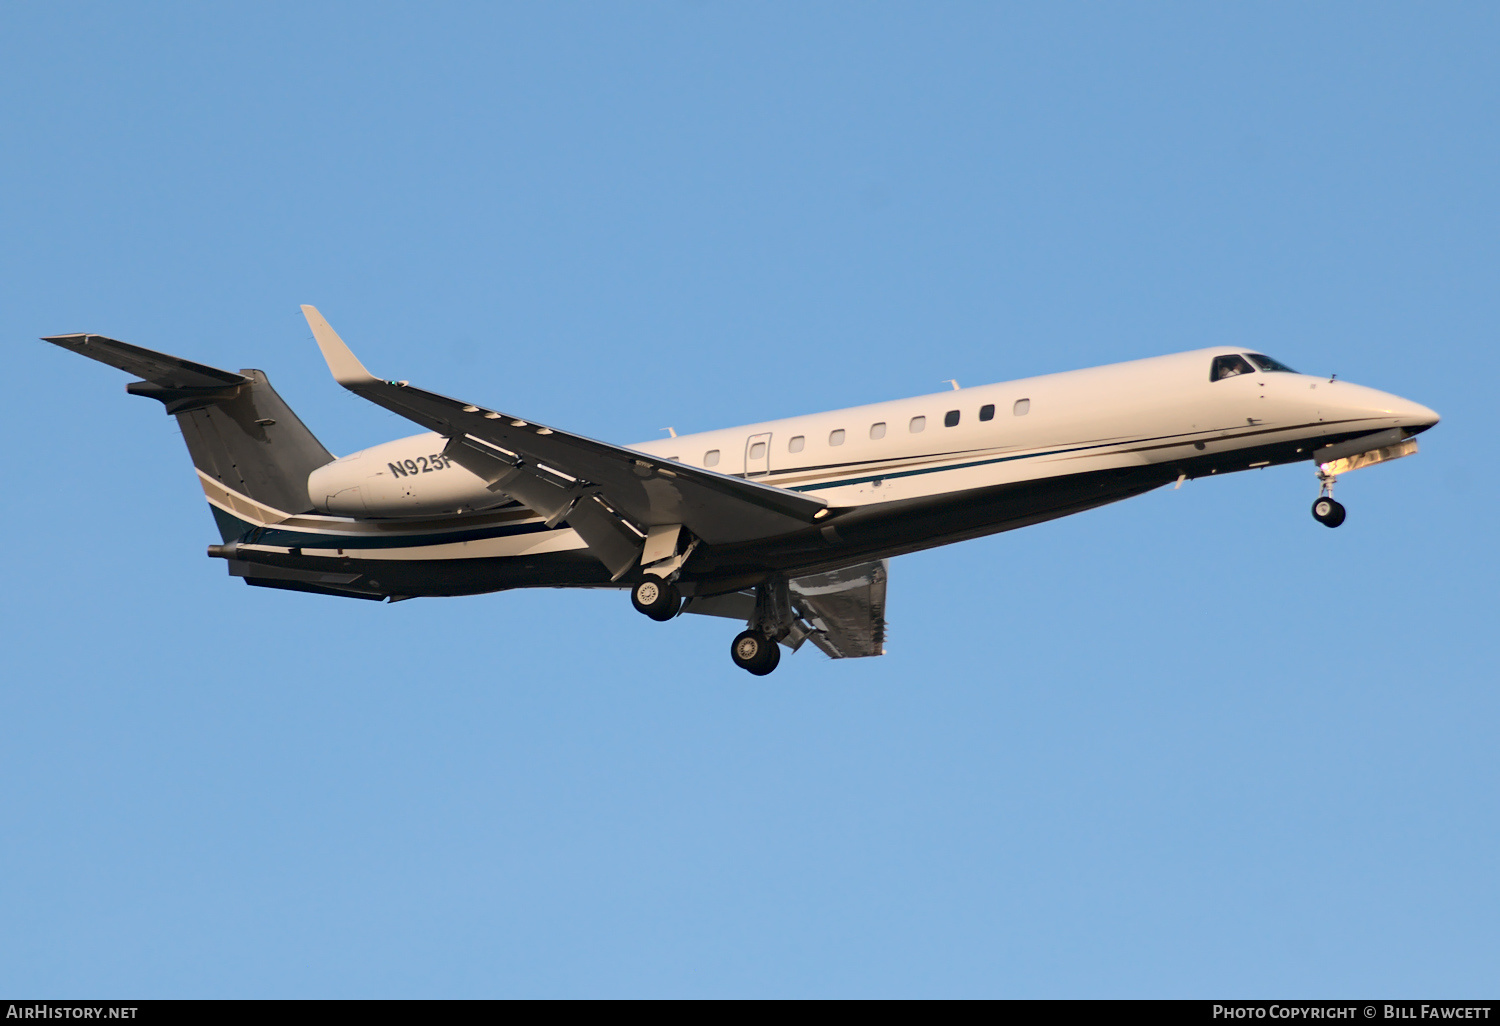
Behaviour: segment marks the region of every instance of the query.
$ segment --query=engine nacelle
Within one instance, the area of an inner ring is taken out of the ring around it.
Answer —
[[[510,501],[505,494],[488,489],[483,480],[441,454],[447,440],[434,432],[382,444],[341,458],[314,470],[308,477],[308,493],[316,509],[327,513],[352,516],[410,516],[459,512],[490,507]]]

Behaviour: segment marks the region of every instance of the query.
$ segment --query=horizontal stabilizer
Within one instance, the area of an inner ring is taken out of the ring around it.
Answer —
[[[204,365],[97,335],[84,333],[46,337],[42,340],[140,377],[154,384],[173,389],[188,388],[222,388],[245,384],[249,379],[240,374]]]

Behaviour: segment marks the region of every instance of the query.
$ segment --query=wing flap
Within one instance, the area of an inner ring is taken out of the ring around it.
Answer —
[[[815,629],[808,639],[832,658],[851,658],[883,655],[886,631],[885,606],[889,560],[880,560],[827,573],[794,579],[790,584],[793,606]]]

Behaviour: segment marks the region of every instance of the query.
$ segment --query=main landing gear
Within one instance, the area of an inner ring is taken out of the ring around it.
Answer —
[[[654,620],[665,622],[675,617],[680,610],[682,603],[681,596],[675,584],[654,576],[647,576],[632,589],[632,603],[637,610]]]
[[[763,676],[772,672],[778,666],[780,658],[779,643],[759,630],[747,630],[737,635],[731,646],[731,657],[736,665],[757,676]]]
[[[749,619],[748,629],[737,635],[731,644],[731,657],[736,665],[754,675],[765,676],[779,665],[781,640],[791,637],[790,647],[796,648],[806,635],[794,632],[797,615],[791,604],[790,588],[787,579],[777,574],[755,588],[755,607]],[[632,603],[638,611],[657,621],[667,621],[678,615],[683,606],[681,593],[675,584],[661,577],[649,574],[632,588]]]
[[[1311,508],[1312,515],[1318,522],[1329,528],[1336,528],[1344,522],[1347,514],[1344,506],[1333,498],[1334,475],[1319,470],[1317,477],[1320,483],[1320,495]]]
[[[775,575],[755,588],[755,607],[747,629],[735,637],[731,647],[731,657],[736,665],[757,676],[767,675],[776,668],[780,660],[780,642],[791,634],[797,617],[791,603],[789,584],[785,576]]]

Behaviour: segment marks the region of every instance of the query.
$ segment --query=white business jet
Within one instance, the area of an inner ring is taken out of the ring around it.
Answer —
[[[55,335],[44,340],[140,376],[126,391],[159,400],[176,417],[224,540],[208,549],[249,585],[373,599],[474,594],[526,587],[629,587],[636,609],[658,622],[688,612],[730,617],[747,625],[730,646],[734,663],[756,675],[772,672],[781,652],[810,642],[833,658],[882,655],[887,571],[892,556],[1050,520],[1189,479],[1311,460],[1320,485],[1313,517],[1332,528],[1346,517],[1332,490],[1339,474],[1416,452],[1414,435],[1438,423],[1437,413],[1409,400],[1340,380],[1302,375],[1264,354],[1219,347],[623,446],[607,443],[370,374],[314,307],[301,308],[336,381],[354,393],[415,422],[427,431],[334,459],[256,370],[224,371],[95,335]]]

